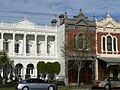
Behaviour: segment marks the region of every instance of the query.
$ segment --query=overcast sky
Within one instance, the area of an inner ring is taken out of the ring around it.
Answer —
[[[91,20],[93,16],[94,13],[98,19],[101,19],[105,17],[107,9],[108,11],[109,9],[111,16],[115,19],[116,19],[120,20],[120,0],[0,0],[0,22],[15,22],[20,20],[25,17],[29,19],[38,24],[45,25],[50,25],[50,23],[51,19],[56,18],[58,21],[58,16],[55,16],[62,13],[67,12],[69,17],[72,16],[77,15],[79,13],[79,9],[81,8],[86,16],[88,16]]]

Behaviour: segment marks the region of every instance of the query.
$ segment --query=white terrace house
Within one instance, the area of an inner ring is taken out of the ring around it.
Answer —
[[[32,77],[37,77],[37,63],[40,61],[49,62],[53,62],[58,61],[61,65],[61,70],[59,76],[58,74],[58,78],[64,78],[65,74],[64,69],[65,67],[64,60],[61,55],[61,46],[64,41],[63,34],[64,36],[64,26],[62,26],[58,27],[54,26],[54,23],[52,24],[53,26],[41,26],[37,25],[29,20],[27,18],[16,23],[0,23],[0,50],[5,50],[8,54],[10,58],[12,65],[12,66],[14,69],[14,75],[21,75],[21,76],[24,80],[25,76],[25,75],[29,75]]]

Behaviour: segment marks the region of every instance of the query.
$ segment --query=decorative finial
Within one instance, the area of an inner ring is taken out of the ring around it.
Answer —
[[[109,16],[110,18],[110,13],[108,9],[106,13],[108,18]]]
[[[64,13],[67,15],[67,12]]]
[[[96,20],[96,16],[97,15],[93,14],[93,20],[96,21],[97,19]]]
[[[27,19],[25,15],[24,20],[26,20]]]
[[[82,14],[82,9],[80,7],[80,14]]]

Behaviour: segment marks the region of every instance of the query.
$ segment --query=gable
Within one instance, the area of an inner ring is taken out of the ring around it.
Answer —
[[[113,28],[116,26],[110,22],[108,23],[107,24],[106,22],[105,27],[110,28],[108,27]]]
[[[30,29],[34,29],[36,24],[26,19],[24,20],[23,20],[19,22],[16,23],[16,28],[23,28]]]
[[[83,25],[84,26],[89,25],[84,21],[82,20],[76,23],[79,25]]]

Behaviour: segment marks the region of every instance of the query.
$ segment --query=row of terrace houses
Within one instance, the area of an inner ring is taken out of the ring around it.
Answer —
[[[74,44],[77,37],[77,36],[81,37],[84,34],[83,31],[87,31],[87,45],[91,47],[93,43],[95,46],[95,56],[88,59],[86,64],[85,65],[82,69],[80,73],[81,78],[79,79],[85,82],[90,83],[94,80],[98,80],[103,79],[109,76],[117,77],[120,78],[120,70],[119,66],[120,58],[120,23],[114,20],[110,14],[108,10],[106,14],[106,16],[101,20],[96,20],[98,19],[94,16],[93,15],[93,20],[91,20],[87,17],[84,14],[80,8],[80,10],[79,14],[70,19],[67,14],[68,13],[62,14],[59,16],[60,20],[60,25],[58,28],[56,25],[56,20],[54,19],[50,22],[52,22],[52,26],[42,26],[38,25],[27,19],[26,18],[22,20],[15,23],[7,23],[1,22],[0,25],[0,50],[3,50],[7,52],[10,58],[11,64],[14,69],[13,72],[15,76],[22,75],[20,76],[24,79],[26,75],[30,75],[30,77],[37,77],[37,64],[39,61],[50,62],[55,62],[55,61],[59,62],[61,66],[61,70],[58,76],[57,77],[61,79],[65,79],[65,61],[63,55],[62,57],[61,46],[65,45],[63,44],[69,44],[70,40],[74,40]],[[73,68],[66,71],[68,71],[68,80],[65,82],[72,83],[76,83],[77,81],[77,69]]]
[[[61,25],[65,24],[65,38],[66,44],[70,44],[69,42],[72,40],[74,40],[74,44],[76,40],[76,36],[80,36],[79,37],[84,34],[83,31],[87,31],[88,40],[87,44],[88,42],[91,48],[92,44],[91,43],[92,41],[94,45],[95,43],[95,56],[87,61],[87,64],[83,66],[80,72],[80,82],[81,80],[84,82],[89,83],[93,81],[91,80],[100,80],[110,76],[111,77],[116,77],[120,78],[120,40],[120,22],[117,21],[113,19],[108,10],[106,13],[106,16],[101,20],[97,20],[96,16],[94,15],[92,20],[85,16],[81,8],[79,14],[70,19],[67,14],[68,13],[62,14],[59,16]],[[77,70],[74,68],[68,68],[68,83],[76,83],[77,81]],[[70,67],[72,66],[67,66]],[[84,45],[83,46],[84,48]]]

